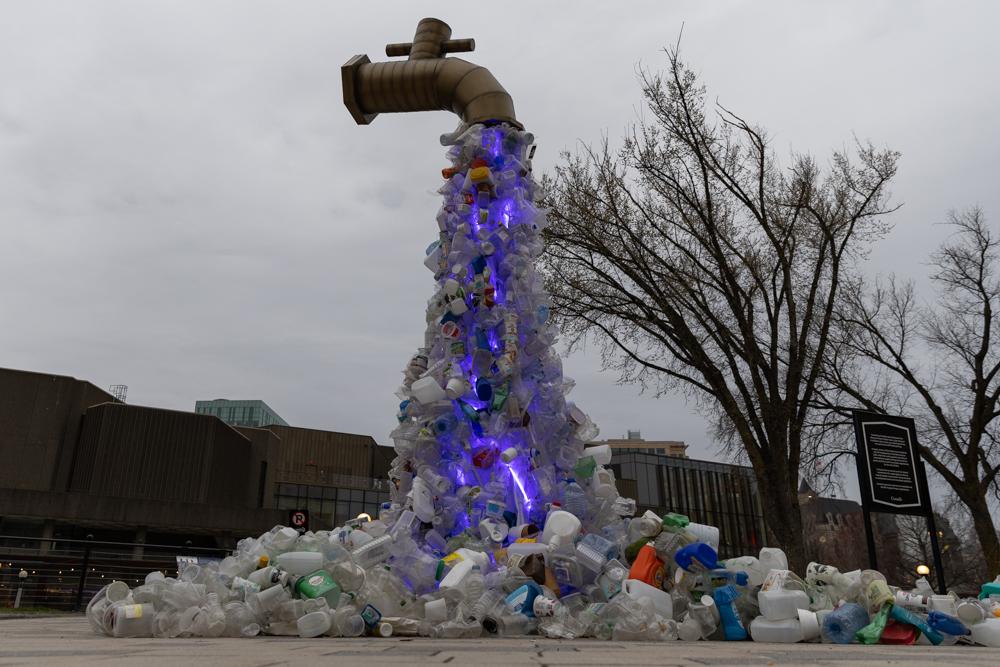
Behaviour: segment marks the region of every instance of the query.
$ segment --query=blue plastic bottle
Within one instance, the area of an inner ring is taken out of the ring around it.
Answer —
[[[901,606],[893,604],[889,615],[896,621],[909,624],[914,626],[924,634],[932,644],[939,645],[943,640],[942,635],[931,627],[923,618],[913,613]]]
[[[716,589],[713,593],[713,598],[719,613],[725,639],[729,641],[741,641],[748,639],[748,634],[740,619],[733,604],[740,594],[736,588],[730,584]]]
[[[823,639],[830,642],[840,644],[850,644],[854,639],[856,632],[868,625],[870,619],[867,612],[861,605],[851,602],[847,602],[831,612],[825,617],[821,631]]]
[[[928,625],[939,633],[955,636],[964,636],[971,633],[970,629],[959,619],[939,611],[934,610],[929,612],[928,617]]]

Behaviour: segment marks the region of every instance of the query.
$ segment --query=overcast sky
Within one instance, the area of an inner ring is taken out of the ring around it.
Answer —
[[[0,26],[0,366],[71,375],[102,385],[128,384],[130,403],[189,410],[198,398],[262,398],[293,425],[371,434],[384,444],[394,423],[400,371],[423,338],[425,304],[433,281],[422,262],[424,247],[438,235],[434,219],[443,153],[437,136],[454,128],[457,119],[447,112],[379,116],[371,126],[357,127],[342,104],[339,66],[357,53],[381,62],[385,42],[409,41],[421,16],[445,19],[456,37],[475,37],[478,50],[463,57],[488,67],[513,96],[518,116],[537,137],[536,172],[549,171],[562,149],[620,134],[639,109],[636,66],[663,67],[662,46],[673,43],[684,24],[683,53],[721,103],[771,130],[777,152],[810,151],[824,159],[856,135],[903,152],[894,198],[904,204],[889,238],[872,254],[870,270],[925,276],[923,261],[947,232],[938,225],[950,208],[979,203],[1000,223],[1000,89],[998,85],[1000,4],[993,2],[508,2],[493,6],[469,2],[140,2],[6,1]],[[647,439],[685,439],[696,457],[715,457],[704,423],[679,397],[646,398],[601,370],[596,353],[569,356],[563,368],[578,384],[572,398],[593,416],[607,438],[638,427]]]

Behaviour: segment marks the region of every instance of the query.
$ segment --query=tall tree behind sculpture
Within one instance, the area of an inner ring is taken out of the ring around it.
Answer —
[[[704,89],[672,50],[667,73],[643,76],[643,92],[652,120],[634,129],[618,154],[607,146],[565,158],[547,192],[551,223],[547,230],[549,279],[555,310],[577,341],[593,334],[603,345],[605,365],[620,370],[622,381],[652,385],[658,392],[676,388],[688,392],[710,415],[724,444],[745,456],[754,469],[769,528],[796,570],[804,570],[805,562],[797,488],[805,422],[828,341],[831,314],[854,255],[883,230],[888,183],[896,171],[897,153],[860,146],[857,164],[839,152],[832,157],[830,172],[824,176],[812,158],[794,154],[790,169],[781,169],[763,132],[722,107],[706,109]]]
[[[436,292],[428,303],[424,343],[407,365],[394,441],[397,454],[390,473],[394,483],[393,504],[380,515],[397,532],[405,531],[421,545],[446,553],[450,539],[488,551],[504,542],[511,526],[543,525],[553,502],[560,501],[589,529],[625,529],[621,517],[634,512],[634,503],[619,502],[612,474],[591,457],[584,456],[584,444],[598,433],[585,414],[564,399],[574,384],[563,377],[560,359],[553,347],[556,332],[549,318],[549,299],[533,265],[544,249],[540,236],[546,217],[532,205],[537,189],[530,170],[534,136],[521,130],[508,95],[484,68],[442,55],[455,44],[470,46],[465,40],[451,41],[449,27],[432,18],[421,21],[413,44],[387,46],[388,54],[409,53],[408,61],[372,64],[359,55],[344,65],[345,102],[359,124],[367,123],[379,112],[451,108],[465,120],[455,133],[441,138],[450,147],[437,223],[439,234],[426,251],[425,264],[434,274]],[[396,554],[415,590],[434,586],[425,550]]]

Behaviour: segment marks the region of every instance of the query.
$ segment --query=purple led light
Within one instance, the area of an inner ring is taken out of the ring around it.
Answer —
[[[522,495],[524,501],[525,509],[530,511],[530,501],[523,483],[512,465],[508,464],[508,469]]]

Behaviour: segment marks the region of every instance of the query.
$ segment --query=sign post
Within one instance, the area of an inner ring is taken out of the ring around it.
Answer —
[[[309,517],[308,510],[304,509],[293,509],[289,511],[289,524],[298,531],[300,535],[303,534],[309,530]]]
[[[874,537],[870,518],[871,512],[883,512],[926,517],[940,594],[944,594],[946,589],[942,562],[924,466],[919,456],[914,420],[908,418],[854,410],[853,417],[857,447],[857,467],[862,498],[862,507],[871,569],[877,569]]]

